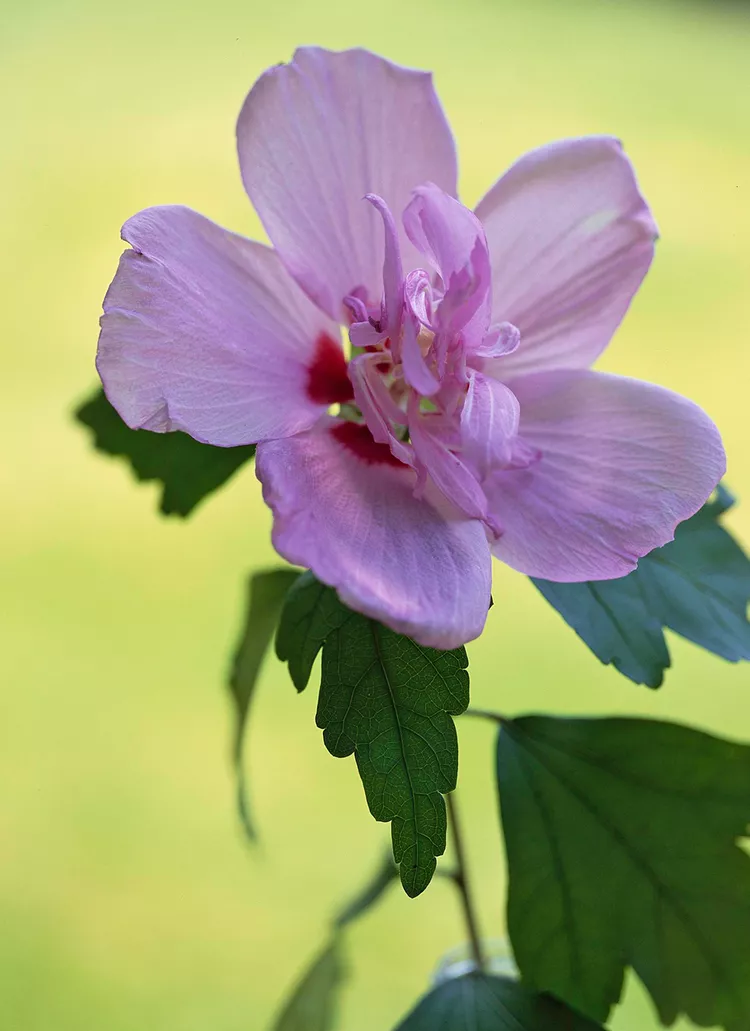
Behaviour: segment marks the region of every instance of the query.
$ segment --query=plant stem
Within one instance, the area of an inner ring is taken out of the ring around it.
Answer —
[[[499,713],[487,710],[472,707],[466,710],[463,715],[477,717],[487,719],[502,725],[510,721],[506,717]]]
[[[483,952],[479,927],[473,903],[468,876],[468,871],[459,817],[454,793],[449,793],[446,797],[448,816],[454,842],[456,863],[456,869],[453,875],[453,879],[459,891],[471,949],[472,956],[479,971],[483,971],[485,967],[485,960]]]

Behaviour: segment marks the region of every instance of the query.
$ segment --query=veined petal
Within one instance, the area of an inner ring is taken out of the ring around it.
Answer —
[[[476,212],[485,229],[489,245],[493,280],[492,319],[509,321],[521,330],[521,345],[515,353],[501,360],[502,378],[554,368],[587,367],[603,351],[626,312],[652,261],[657,229],[645,200],[641,196],[632,166],[615,138],[601,136],[560,141],[530,152],[514,164],[479,203]]]
[[[406,307],[401,344],[401,359],[406,382],[423,396],[430,396],[436,393],[440,386],[438,379],[430,369],[420,346],[420,337],[423,327],[428,325],[431,313],[428,309],[430,288],[426,273],[422,270],[415,270],[407,277],[405,285],[405,297]]]
[[[337,327],[307,299],[271,249],[226,231],[194,211],[179,206],[145,209],[125,223],[122,237],[133,246],[121,256],[119,268],[105,298],[96,364],[109,399],[129,426],[157,431],[182,430],[199,440],[220,446],[232,446],[293,434],[312,425],[334,398],[322,396],[321,389],[332,377],[340,393],[345,367]]]
[[[480,635],[490,603],[491,562],[485,533],[481,522],[462,519],[442,507],[414,498],[415,472],[397,462],[385,446],[375,444],[364,427],[327,418],[310,431],[293,438],[260,444],[255,463],[265,499],[274,513],[273,543],[279,553],[291,562],[310,568],[321,581],[336,588],[344,603],[429,647],[454,648]]]
[[[359,285],[366,289],[371,302],[381,299],[384,233],[376,212],[363,198],[377,193],[393,212],[402,212],[415,185],[430,179],[455,195],[457,170],[453,139],[428,73],[402,68],[362,49],[336,53],[311,46],[297,50],[291,63],[270,69],[258,80],[246,100],[237,125],[239,159],[244,185],[273,243],[288,268],[316,303],[336,319],[341,319],[342,299]],[[404,267],[408,270],[418,265],[417,254],[403,232],[399,231]]]
[[[407,235],[442,280],[444,292],[439,311],[440,325],[447,330],[463,330],[465,345],[469,351],[480,345],[489,323],[491,299],[490,292],[490,260],[484,229],[475,214],[431,182],[418,187],[402,217]]]
[[[491,510],[503,524],[504,534],[493,546],[494,555],[525,574],[565,582],[616,578],[631,572],[640,557],[672,540],[677,524],[694,514],[711,494],[725,470],[725,456],[718,431],[706,414],[690,401],[658,386],[587,370],[562,370],[517,378],[510,384],[521,405],[520,437],[529,447],[538,449],[542,456],[527,468],[497,474],[485,485]]]
[[[511,389],[500,382],[475,371],[470,376],[468,388],[461,415],[461,435],[464,455],[474,466],[482,479],[498,465],[506,465],[510,462],[515,438],[519,428],[520,406]]]
[[[397,226],[390,210],[382,199],[374,194],[368,194],[365,199],[377,210],[383,221],[384,241],[383,290],[381,310],[381,326],[395,341],[400,336],[403,304],[403,272]]]
[[[377,368],[378,364],[384,360],[382,354],[374,353],[357,356],[350,364],[350,373],[354,391],[354,398],[364,417],[370,432],[376,442],[388,446],[395,458],[407,465],[413,465],[412,449],[395,435],[392,424],[406,426],[407,420],[406,414],[396,404],[390,395]]]
[[[427,476],[448,501],[469,518],[488,521],[487,499],[474,470],[450,448],[441,430],[439,417],[420,413],[416,399],[412,398],[410,402],[409,421],[410,438],[413,446],[417,470],[421,472],[420,485],[428,483]],[[499,527],[495,521],[492,528],[498,533]]]
[[[510,323],[504,322],[497,325],[491,326],[479,346],[475,348],[470,358],[471,365],[482,370],[488,361],[492,361],[512,353],[517,350],[520,344],[520,331]]]

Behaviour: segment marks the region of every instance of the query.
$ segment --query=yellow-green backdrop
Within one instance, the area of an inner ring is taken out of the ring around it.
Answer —
[[[353,761],[328,757],[313,722],[314,691],[298,698],[275,659],[265,669],[252,719],[249,766],[262,844],[250,851],[237,828],[228,755],[230,708],[221,682],[238,624],[246,572],[273,563],[268,518],[249,467],[185,523],[157,518],[155,487],[134,485],[122,464],[95,456],[69,410],[94,384],[93,359],[101,300],[121,249],[117,230],[129,214],[152,203],[182,202],[239,231],[259,235],[259,225],[242,192],[233,147],[234,119],[247,89],[266,66],[288,58],[296,44],[364,45],[400,62],[432,69],[460,147],[462,197],[470,203],[524,150],[559,136],[611,132],[623,137],[663,232],[655,267],[602,365],[669,386],[701,402],[723,429],[729,458],[728,484],[747,499],[729,519],[736,532],[750,539],[750,454],[748,434],[750,229],[750,20],[742,3],[599,0],[380,0],[376,2],[191,0],[3,0],[0,4],[0,319],[3,359],[0,380],[2,615],[0,622],[0,1026],[11,1031],[251,1031],[265,1028],[288,983],[322,941],[326,916],[377,859],[385,833],[367,814]],[[487,632],[470,649],[474,699],[510,712],[640,713],[679,719],[750,740],[750,673],[670,638],[675,667],[654,694],[601,667],[523,577],[498,568]],[[426,983],[438,955],[463,937],[457,905],[446,883],[437,883],[416,902],[394,894],[350,933],[354,975],[341,1014],[341,1031],[387,1031]],[[486,934],[503,935],[504,872],[491,779],[491,730],[462,724],[461,793]],[[648,1002],[631,982],[614,1027],[637,1031],[655,1026]]]

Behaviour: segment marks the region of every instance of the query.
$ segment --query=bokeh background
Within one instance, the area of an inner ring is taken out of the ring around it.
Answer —
[[[0,1024],[6,1031],[263,1031],[295,976],[323,941],[327,916],[377,862],[386,833],[367,813],[353,761],[330,758],[314,725],[314,691],[298,698],[276,659],[268,660],[252,716],[248,764],[262,844],[249,850],[235,819],[229,752],[231,713],[223,679],[239,624],[247,572],[275,563],[269,541],[270,521],[250,467],[185,523],[156,516],[156,487],[134,485],[123,465],[96,455],[69,412],[95,384],[93,361],[100,304],[120,253],[119,226],[131,213],[150,204],[180,201],[249,236],[261,229],[242,192],[233,146],[234,118],[255,76],[303,42],[366,46],[403,63],[431,68],[460,146],[462,199],[470,203],[524,150],[563,135],[610,131],[623,137],[663,232],[653,272],[601,365],[669,386],[701,402],[723,429],[729,457],[728,484],[744,498],[729,523],[750,544],[750,453],[748,433],[750,230],[750,8],[739,3],[611,0],[381,0],[377,3],[221,0],[198,4],[163,0],[1,0],[0,5],[0,285],[3,364],[0,386],[2,588],[0,766]],[[668,717],[750,740],[750,673],[671,638],[674,667],[659,693],[636,687],[596,661],[522,576],[498,568],[487,631],[470,649],[474,701],[509,712],[634,713]],[[388,1031],[426,984],[440,953],[463,940],[458,908],[448,883],[439,882],[413,903],[396,891],[349,934],[354,973],[341,1012],[341,1031]],[[504,873],[491,772],[492,729],[467,720],[461,727],[461,797],[486,934],[503,936]],[[614,1028],[643,1031],[657,1026],[641,989],[631,980]]]

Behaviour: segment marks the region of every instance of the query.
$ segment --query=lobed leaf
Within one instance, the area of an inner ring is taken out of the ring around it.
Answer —
[[[206,497],[220,487],[244,464],[254,457],[255,445],[222,448],[199,442],[183,432],[159,433],[128,428],[100,388],[75,411],[76,420],[93,431],[95,449],[110,455],[124,457],[136,478],[143,481],[156,480],[162,487],[160,510],[165,515],[175,514],[185,518]]]
[[[503,722],[497,746],[497,773],[509,870],[508,925],[516,959],[526,984],[539,991],[549,991],[595,1020],[605,1021],[611,1006],[620,999],[625,965],[632,966],[655,1001],[662,1023],[671,1024],[681,1012],[700,1025],[745,1031],[750,1027],[750,858],[738,845],[750,821],[750,748],[674,724],[636,719],[560,719],[532,716]]]
[[[471,973],[440,984],[419,1001],[416,1007],[397,1027],[396,1031],[496,1031],[596,1031],[600,1027],[551,997],[534,994],[521,984],[507,978],[477,973]]]
[[[663,631],[665,627],[731,662],[750,659],[750,624],[746,616],[750,593],[750,559],[717,520],[734,502],[728,491],[720,485],[714,499],[678,527],[673,541],[642,558],[636,570],[622,579],[581,583],[559,583],[533,578],[532,582],[603,663],[612,664],[628,678],[655,688],[661,685],[664,673],[671,663]]]
[[[344,962],[340,938],[336,934],[303,974],[273,1025],[273,1031],[332,1031],[335,1025],[339,992],[349,973]]]
[[[457,735],[451,716],[461,714],[469,703],[469,684],[465,649],[438,651],[424,647],[343,606],[332,589],[322,586],[311,574],[305,574],[290,592],[277,635],[277,654],[289,663],[297,689],[305,687],[317,652],[323,648],[321,686],[316,721],[324,732],[325,745],[334,756],[355,755],[370,811],[377,820],[391,822],[394,855],[406,893],[414,897],[427,888],[446,843],[446,811],[442,794],[455,789],[458,765]]]
[[[228,685],[235,706],[236,714],[233,755],[236,770],[238,807],[244,828],[251,839],[257,837],[250,811],[242,760],[246,724],[250,705],[264,657],[274,634],[286,595],[300,576],[299,571],[289,568],[279,568],[253,574],[248,580],[247,599],[242,634],[233,658]]]
[[[351,613],[339,600],[336,592],[318,581],[311,572],[307,571],[300,576],[296,584],[291,588],[281,615],[276,638],[276,654],[281,661],[287,662],[292,680],[297,690],[301,692],[307,686],[314,662],[329,634],[338,629],[350,618]]]

